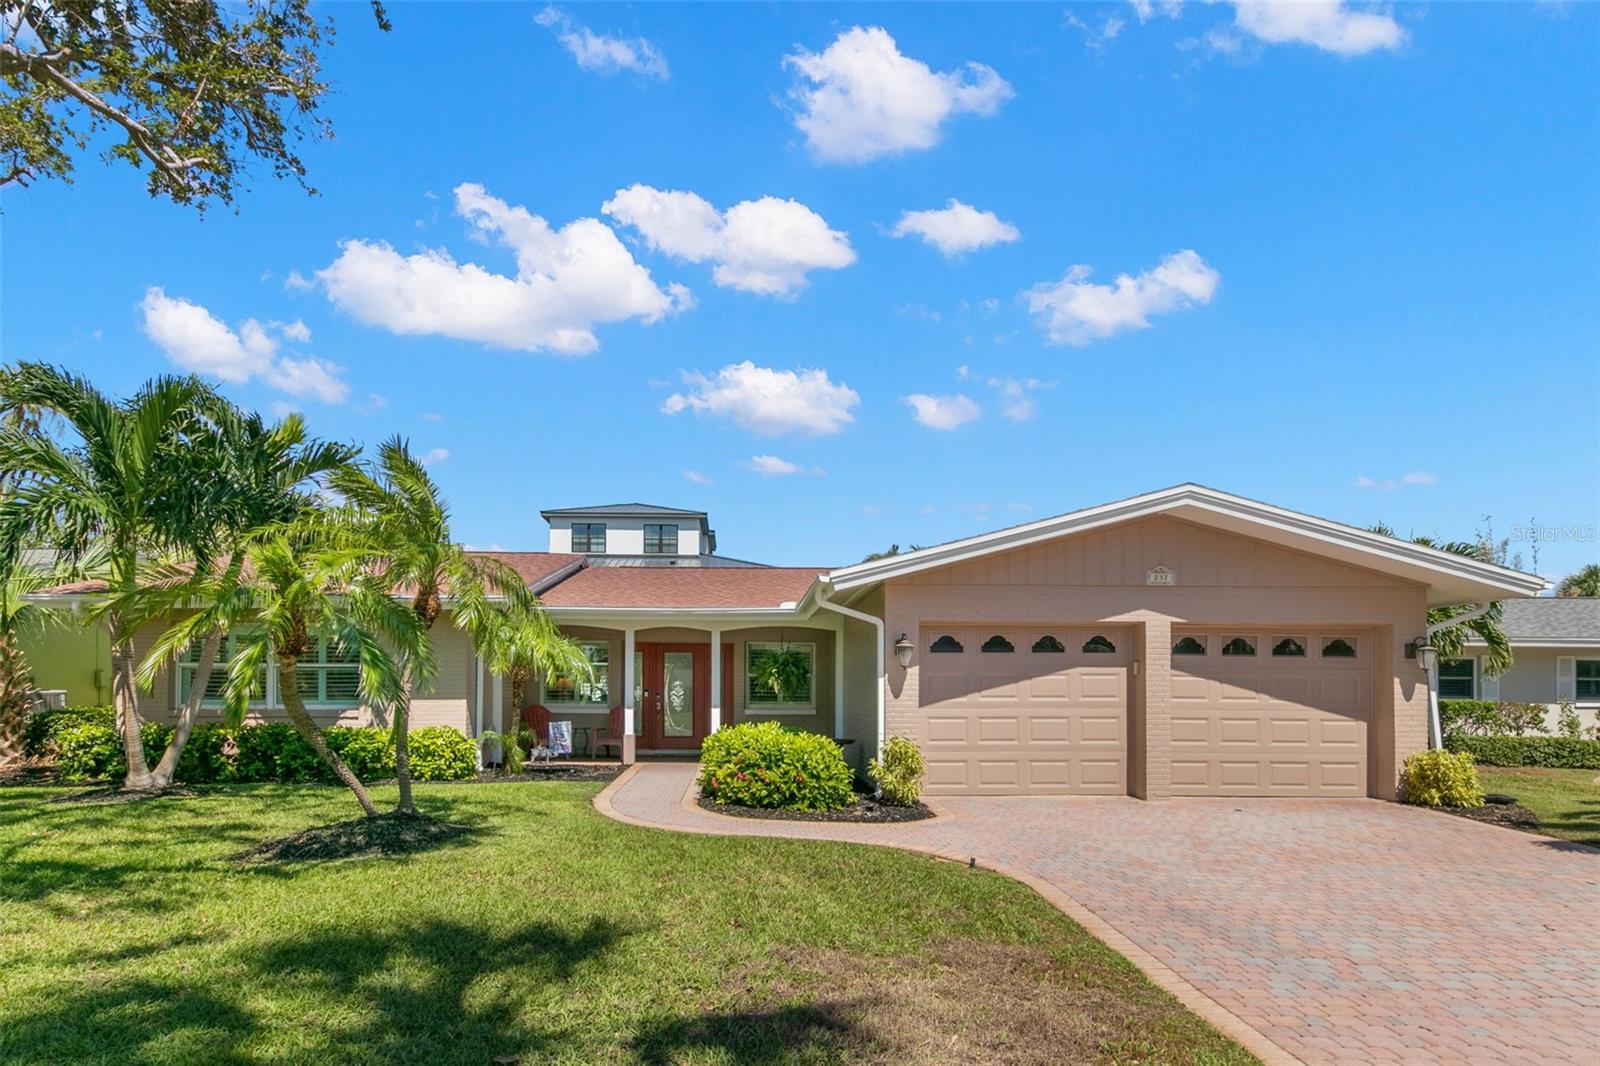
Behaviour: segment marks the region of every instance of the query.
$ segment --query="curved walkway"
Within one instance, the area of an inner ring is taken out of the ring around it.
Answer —
[[[1151,804],[1129,798],[948,798],[939,802],[941,817],[923,822],[873,826],[738,819],[713,814],[695,805],[695,765],[639,763],[596,796],[596,809],[622,822],[695,833],[829,839],[917,850],[994,869],[1028,883],[1207,1020],[1268,1063],[1356,1063],[1593,1065],[1600,1057],[1593,1026],[1600,1007],[1600,953],[1593,934],[1600,914],[1600,852],[1432,812],[1372,800],[1175,800]]]

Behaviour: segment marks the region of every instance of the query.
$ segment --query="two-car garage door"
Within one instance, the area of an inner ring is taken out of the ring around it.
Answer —
[[[1133,661],[1134,632],[1115,628],[924,626],[918,651],[918,732],[928,764],[927,791],[931,794],[1124,794],[1128,789],[1129,682]],[[1249,626],[1226,629],[1176,629],[1173,634],[1171,688],[1164,710],[1169,717],[1172,794],[1231,796],[1364,796],[1367,792],[1367,742],[1373,695],[1372,648],[1368,634],[1304,629],[1280,631]]]
[[[919,650],[919,733],[927,763],[926,790],[931,794],[1124,794],[1127,789],[1126,753],[1128,676],[1132,642],[1127,631],[1116,629],[926,627]]]

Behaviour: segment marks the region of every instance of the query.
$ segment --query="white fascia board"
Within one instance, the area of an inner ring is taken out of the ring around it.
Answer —
[[[579,625],[590,624],[615,628],[632,622],[634,628],[667,626],[679,621],[690,628],[705,628],[718,623],[734,625],[758,625],[778,621],[794,620],[801,617],[797,606],[766,608],[649,608],[627,607],[568,607],[546,606],[545,610],[555,620],[562,625]]]
[[[1521,648],[1544,650],[1577,649],[1584,650],[1600,649],[1600,639],[1539,639],[1535,640],[1515,639],[1507,640],[1513,650]],[[1487,647],[1486,642],[1476,637],[1463,641],[1464,646],[1475,647]]]

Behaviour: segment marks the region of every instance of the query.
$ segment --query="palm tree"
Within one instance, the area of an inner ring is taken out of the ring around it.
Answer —
[[[299,675],[300,660],[321,636],[357,653],[360,697],[378,712],[399,707],[405,696],[403,662],[430,676],[434,666],[429,642],[411,610],[391,596],[381,545],[360,543],[360,530],[335,530],[337,518],[324,515],[312,522],[268,526],[243,538],[237,584],[222,586],[238,615],[248,615],[254,624],[236,630],[223,693],[230,722],[241,721],[269,657],[276,663],[280,696],[291,725],[350,789],[368,817],[379,814],[364,786],[327,742],[304,704]],[[193,639],[193,627],[181,623],[163,632],[151,654],[162,659],[172,658]]]
[[[393,586],[409,594],[410,610],[424,634],[429,633],[449,601],[452,624],[470,636],[479,655],[507,666],[520,663],[558,668],[577,676],[588,676],[591,668],[581,650],[561,633],[516,571],[500,559],[471,553],[451,538],[449,511],[431,477],[403,439],[395,436],[380,446],[376,470],[349,468],[333,474],[329,484],[364,518],[360,537],[384,544],[386,573]],[[416,662],[406,661],[402,699],[396,704],[394,726],[400,813],[414,813],[407,746],[407,724],[411,695],[430,680]]]
[[[1589,564],[1562,579],[1557,587],[1556,596],[1566,598],[1593,598],[1600,597],[1600,564]]]
[[[166,549],[194,550],[202,538],[184,523],[195,513],[189,498],[198,486],[175,477],[173,458],[181,454],[198,406],[215,397],[215,392],[196,378],[159,377],[148,382],[129,401],[115,402],[82,378],[41,363],[23,363],[0,371],[0,409],[25,408],[56,416],[76,439],[68,443],[24,425],[0,426],[0,467],[14,478],[0,504],[0,575],[14,573],[24,543],[39,542],[58,549],[75,565],[97,544],[105,553],[108,582],[114,595],[135,589],[141,553]],[[150,789],[153,780],[143,755],[132,640],[115,610],[106,616],[112,633],[111,656],[113,699],[127,760],[126,789]]]
[[[1512,647],[1502,628],[1503,610],[1501,603],[1497,601],[1489,604],[1487,611],[1478,617],[1440,630],[1430,637],[1440,659],[1458,659],[1462,657],[1468,640],[1475,637],[1487,647],[1483,665],[1484,675],[1493,677],[1504,673],[1513,663]],[[1483,562],[1494,562],[1489,546],[1482,542],[1451,541],[1439,543],[1426,536],[1413,537],[1415,543]],[[1428,623],[1430,628],[1475,608],[1471,605],[1429,608]]]
[[[203,419],[184,458],[197,465],[190,475],[202,487],[189,498],[195,513],[187,524],[202,533],[206,550],[196,560],[179,560],[158,568],[134,591],[112,601],[130,631],[155,619],[170,619],[187,607],[197,610],[173,623],[184,639],[180,649],[198,641],[196,679],[179,711],[170,743],[151,775],[153,789],[169,787],[210,685],[223,642],[229,632],[249,618],[249,599],[240,588],[246,537],[263,528],[293,522],[316,503],[308,489],[325,476],[349,464],[359,452],[355,447],[308,438],[300,415],[291,415],[270,428],[255,412],[246,412],[220,397],[203,410]],[[138,682],[147,690],[171,657],[151,653],[139,667]]]

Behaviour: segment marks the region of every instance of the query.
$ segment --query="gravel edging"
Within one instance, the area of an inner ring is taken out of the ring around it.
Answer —
[[[918,821],[936,817],[935,812],[923,803],[904,806],[882,804],[870,798],[861,798],[854,806],[834,811],[804,811],[756,808],[721,804],[700,795],[696,800],[700,807],[715,814],[761,820],[869,824],[898,823]]]

